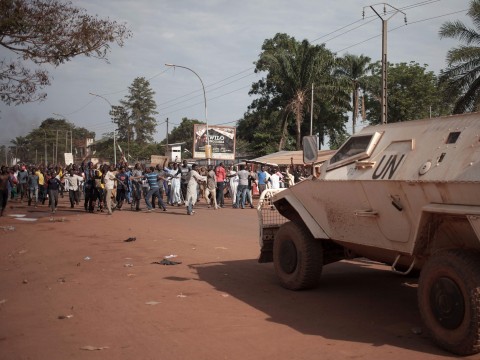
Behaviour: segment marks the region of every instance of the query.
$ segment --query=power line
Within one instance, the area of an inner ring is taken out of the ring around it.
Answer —
[[[241,71],[224,79],[223,79],[211,84],[207,84],[205,87],[206,89],[217,84],[225,81],[242,74],[253,69],[255,69],[255,67],[251,67],[249,68]],[[191,91],[191,92],[164,102],[157,105],[161,106],[166,104],[184,97],[186,97],[195,93],[203,91],[199,89],[197,90]],[[243,78],[243,77],[239,79],[239,80]],[[248,76],[252,74],[247,75]]]
[[[193,99],[199,95],[180,101],[179,100],[188,96],[199,92],[201,90],[196,90],[172,99],[171,99],[159,104],[159,106],[165,105],[175,101],[175,103],[160,109],[161,110],[167,109]],[[256,68],[255,67],[251,67],[235,74],[227,77],[214,83],[207,85],[206,88],[219,84],[243,74]],[[314,42],[354,25],[364,20],[360,19],[326,34],[311,41]],[[440,1],[438,0],[428,0],[408,5],[400,9],[410,9],[431,4]],[[410,25],[438,18],[463,12],[467,10],[461,10],[441,15],[410,22]],[[251,73],[217,87],[208,91],[212,92],[232,84],[256,73]],[[351,45],[336,52],[338,53],[379,37],[381,35],[376,35],[369,38]],[[369,21],[328,39],[325,42],[331,41],[369,23]],[[161,114],[162,116],[183,110],[201,104],[200,102],[190,105],[170,111],[170,112]],[[209,99],[211,101],[238,91],[250,86],[251,85],[239,88],[234,90]],[[85,105],[78,109],[65,115],[71,115],[82,110],[92,103],[96,99],[93,99]],[[159,73],[154,75],[147,80],[150,80],[164,74],[169,68]],[[102,95],[110,95],[126,91],[127,89],[106,93]],[[96,124],[101,128],[108,126],[105,124],[113,124],[110,122]],[[405,26],[404,24],[400,26],[389,30],[389,32]]]
[[[432,4],[441,0],[426,0],[418,3],[411,4],[406,6],[400,9],[405,10],[412,9],[418,7]],[[360,19],[349,24],[327,34],[313,40],[310,42],[314,42],[335,33],[351,26],[364,20]],[[376,19],[373,19],[369,21],[344,32],[334,36],[325,41],[325,43],[344,35],[361,27],[366,25]],[[192,94],[199,92],[201,90],[195,90],[185,95],[169,100],[163,104],[178,100]],[[178,101],[172,105],[159,109],[164,110],[190,100],[201,95],[197,95],[193,97],[182,101]],[[378,37],[381,35],[377,35],[363,41],[348,47],[337,52],[340,52],[368,41]],[[195,103],[195,104],[166,113],[164,114],[170,114],[181,110],[190,108],[201,103]],[[226,86],[240,80],[244,78],[244,77],[233,81],[218,88]],[[459,12],[454,12],[454,13],[442,15],[443,16],[454,14]],[[377,15],[372,15],[366,18],[375,17]],[[247,71],[254,68],[249,68],[241,72]],[[412,22],[409,24],[413,24],[417,22]],[[210,91],[218,90],[216,88]],[[386,13],[392,12],[391,10]],[[236,74],[231,77],[237,76]],[[389,31],[397,29],[395,28]],[[225,79],[219,82],[227,80]],[[432,17],[432,19],[436,17]],[[401,27],[405,25],[399,26]]]
[[[177,109],[173,110],[169,112],[160,114],[162,117],[176,112],[190,108],[196,106],[200,104],[203,104],[203,102],[199,102]],[[246,88],[248,88],[251,86],[249,85],[236,89],[231,91],[227,93],[222,94],[212,98],[209,98],[209,101],[212,101],[222,97]]]
[[[464,9],[462,10],[453,12],[428,18],[423,19],[412,22],[411,22],[407,25],[401,25],[391,29],[387,32],[391,32],[403,27],[430,20],[455,14],[467,11],[469,9]],[[340,50],[336,51],[336,53],[339,53],[351,48],[359,45],[381,36],[381,34],[376,35],[359,42],[344,48]]]
[[[234,80],[226,84],[222,85],[210,90],[210,92],[213,92],[217,90],[232,84],[236,82],[237,81],[241,80],[255,74],[256,73],[250,73],[236,80]],[[171,105],[161,108],[158,110],[161,111],[167,109],[182,103],[196,98],[204,95],[200,94],[198,95],[196,95],[185,100],[180,101]]]
[[[366,25],[371,22],[375,20],[376,15],[371,15],[366,17],[366,19],[373,18],[372,20],[365,23],[363,19],[359,19],[351,23],[331,32],[319,37],[312,40],[312,43],[324,38],[337,32],[347,28],[358,23],[359,22],[363,22],[363,24],[346,31],[327,40],[324,42],[327,42],[346,34],[361,27]],[[413,8],[428,5],[439,1],[441,0],[426,0],[419,3],[411,4],[399,9],[404,10],[409,10]],[[394,12],[391,10],[386,12],[388,14]]]

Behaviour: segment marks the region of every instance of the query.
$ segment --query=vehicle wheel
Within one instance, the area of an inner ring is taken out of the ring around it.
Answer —
[[[273,258],[276,275],[280,280],[282,286],[292,290],[298,290],[312,288],[317,286],[320,278],[323,265],[323,254],[320,240],[315,240],[309,231],[304,226],[299,226],[292,222],[287,222],[280,227],[275,237],[273,252]]]
[[[425,326],[433,339],[439,346],[453,353],[460,355],[468,355],[480,352],[480,253],[463,250],[447,250],[433,256],[422,269],[420,276],[418,294],[418,301],[420,313]]]

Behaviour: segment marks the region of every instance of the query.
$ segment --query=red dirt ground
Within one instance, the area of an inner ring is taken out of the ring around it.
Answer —
[[[187,216],[184,208],[169,207],[168,212],[138,213],[125,210],[108,216],[104,213],[87,214],[81,208],[71,210],[63,198],[58,212],[53,218],[44,205],[36,209],[11,201],[6,215],[0,220],[0,359],[243,359],[437,359],[454,357],[435,346],[425,334],[415,334],[422,328],[416,303],[416,279],[401,277],[386,271],[386,267],[364,261],[346,261],[325,266],[320,289],[293,293],[280,287],[271,264],[258,264],[258,223],[256,210],[226,208],[215,211],[200,203],[194,216]],[[170,254],[179,255],[172,259],[182,263],[174,266],[151,264]],[[38,220],[26,223],[9,215],[22,214]],[[137,237],[135,242],[123,242],[130,237]],[[86,345],[100,350],[85,350]]]

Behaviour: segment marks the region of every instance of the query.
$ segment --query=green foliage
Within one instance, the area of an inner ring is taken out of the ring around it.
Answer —
[[[313,133],[319,133],[322,144],[326,135],[330,133],[334,135],[344,133],[344,125],[347,119],[343,114],[349,109],[349,94],[346,87],[333,76],[335,62],[332,52],[326,49],[324,45],[312,45],[306,39],[300,42],[285,34],[276,34],[274,38],[265,40],[256,65],[256,72],[266,72],[266,76],[257,82],[253,84],[249,94],[256,96],[243,119],[239,120],[237,130],[237,138],[250,142],[250,149],[253,155],[258,156],[278,150],[301,149],[301,137],[308,134],[310,129],[310,116],[313,111]],[[315,86],[314,97],[314,106],[311,110],[311,92],[312,82]]]
[[[388,69],[388,77],[387,82],[388,86],[387,95],[388,100],[387,123],[405,121],[426,118],[430,117],[430,113],[434,117],[450,113],[450,105],[442,97],[442,87],[438,84],[438,80],[435,74],[431,71],[427,71],[427,65],[422,66],[413,61],[409,63],[389,64]],[[367,117],[369,122],[373,124],[377,124],[381,122],[380,106],[381,92],[380,88],[381,80],[381,64],[378,62],[373,65],[373,74],[370,79],[371,87],[368,89],[366,99]]]
[[[172,131],[168,134],[168,144],[177,143],[185,143],[182,147],[182,158],[191,158],[193,151],[194,127],[195,124],[204,124],[206,123],[195,119],[182,118],[181,122],[178,126],[174,127]],[[165,147],[166,143],[166,138],[160,144],[164,145],[163,148]]]
[[[474,111],[478,111],[480,107],[480,26],[480,0],[472,0],[467,15],[473,20],[474,28],[470,28],[460,21],[447,22],[442,25],[439,33],[441,38],[452,38],[457,39],[465,44],[450,50],[447,54],[447,67],[441,74],[441,80],[444,85],[445,93],[445,97],[455,99],[453,113],[461,113]]]
[[[338,77],[340,81],[345,82],[345,86],[350,89],[351,96],[351,100],[353,135],[355,132],[355,128],[360,108],[359,96],[361,90],[365,90],[368,86],[369,81],[368,74],[372,68],[369,65],[371,60],[370,58],[362,55],[359,56],[350,54],[347,54],[337,61],[337,67],[334,74]]]
[[[21,161],[27,163],[45,163],[45,150],[47,153],[47,160],[49,164],[58,162],[63,164],[63,153],[70,152],[70,148],[72,147],[74,155],[77,154],[77,159],[79,159],[80,153],[74,149],[84,147],[87,138],[95,138],[95,133],[81,127],[77,127],[63,119],[48,118],[41,123],[40,127],[32,130],[26,136],[14,138],[11,142],[11,149]],[[71,146],[71,138],[74,144]],[[58,156],[54,160],[54,154]]]
[[[49,74],[44,68],[33,69],[23,63],[30,61],[38,65],[45,64],[57,66],[70,60],[75,56],[82,55],[106,60],[107,53],[110,49],[110,43],[116,43],[123,47],[124,40],[131,36],[130,30],[123,24],[89,15],[83,9],[75,7],[69,2],[64,2],[56,0],[1,0],[0,5],[0,46],[16,55],[17,59],[10,60],[10,56],[0,59],[0,99],[7,104],[20,104],[44,99],[47,94],[39,92],[50,83]]]
[[[126,116],[128,112],[127,133],[132,134],[129,139],[133,139],[140,144],[143,145],[149,142],[153,141],[153,136],[157,122],[153,115],[157,114],[156,110],[156,104],[153,98],[155,93],[150,87],[150,82],[143,77],[134,78],[133,84],[129,88],[129,94],[122,100],[120,102],[124,110],[119,109],[122,117]],[[122,122],[118,122],[119,127],[124,124]],[[134,131],[135,137],[133,138],[133,133]]]
[[[266,77],[253,85],[250,94],[261,96],[250,105],[251,110],[264,110],[263,115],[269,117],[277,112],[276,120],[280,122],[280,139],[278,149],[288,148],[288,139],[290,132],[289,123],[294,122],[295,142],[296,149],[301,149],[301,136],[306,134],[303,125],[308,116],[314,110],[310,109],[310,93],[313,82],[317,88],[317,100],[324,101],[334,101],[340,99],[333,94],[339,89],[332,74],[334,67],[334,54],[322,45],[312,45],[306,39],[300,42],[285,34],[278,34],[272,39],[266,39],[262,47],[262,51],[256,64],[256,72],[267,72]]]
[[[117,138],[120,142],[125,141],[123,142],[128,142],[133,141],[133,132],[132,127],[130,123],[129,115],[125,107],[121,106],[112,106],[110,113],[112,120],[117,126],[117,135],[116,133]],[[113,133],[112,136],[113,139]]]

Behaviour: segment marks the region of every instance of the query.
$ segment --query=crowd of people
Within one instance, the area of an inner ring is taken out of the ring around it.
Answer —
[[[225,208],[225,195],[230,197],[234,208],[254,207],[252,194],[261,193],[267,188],[277,189],[290,186],[302,180],[304,175],[301,167],[292,166],[284,168],[261,166],[257,169],[251,163],[225,167],[223,163],[214,166],[200,167],[196,164],[171,162],[167,164],[166,159],[163,165],[147,166],[138,163],[131,167],[125,162],[117,165],[86,163],[69,165],[64,168],[60,166],[42,166],[21,164],[10,167],[2,166],[0,170],[0,217],[5,211],[8,199],[27,203],[29,207],[47,206],[53,215],[57,210],[59,197],[68,196],[70,207],[83,206],[84,210],[91,213],[106,211],[110,216],[115,210],[120,211],[128,204],[133,211],[140,211],[142,197],[149,212],[156,207],[167,212],[167,206],[185,206],[188,215],[193,215],[195,206],[199,198],[204,198],[209,207],[216,209]]]

